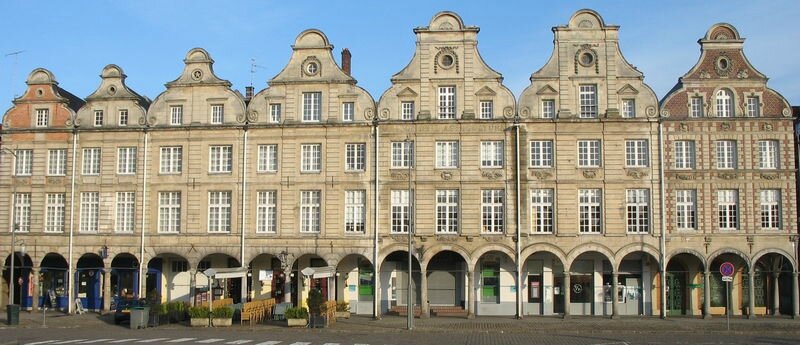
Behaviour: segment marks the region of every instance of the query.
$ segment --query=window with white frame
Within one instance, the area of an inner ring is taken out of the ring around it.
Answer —
[[[355,110],[354,102],[343,102],[342,105],[342,121],[349,122],[354,120],[354,116]]]
[[[15,193],[14,196],[14,232],[29,232],[31,224],[31,193]]]
[[[321,171],[321,144],[301,144],[301,172],[317,172]]]
[[[696,190],[676,190],[676,227],[680,230],[696,230]]]
[[[180,174],[182,171],[182,146],[166,146],[160,148],[160,173],[165,174]]]
[[[531,221],[532,231],[535,233],[553,233],[554,227],[554,194],[553,189],[533,189],[530,191],[531,201]]]
[[[280,123],[282,116],[282,105],[279,103],[273,103],[269,104],[269,115],[270,113],[269,122],[272,123]]]
[[[135,192],[116,192],[116,232],[133,232],[134,228],[135,206]]]
[[[436,233],[453,234],[458,233],[459,227],[459,190],[436,190]]]
[[[579,189],[579,233],[602,233],[602,193],[600,189]]]
[[[481,141],[481,149],[480,154],[481,168],[502,168],[504,163],[504,148],[503,141]]]
[[[625,118],[634,118],[636,114],[635,109],[635,100],[633,99],[625,99],[623,100],[622,101],[622,117]]]
[[[530,167],[535,168],[551,168],[553,165],[553,140],[531,140],[530,143]]]
[[[159,192],[159,233],[179,233],[181,230],[181,192]]]
[[[94,126],[102,126],[104,123],[104,111],[102,110],[95,110],[94,113]]]
[[[758,142],[759,152],[759,168],[764,169],[779,169],[779,142],[776,140],[763,140]]]
[[[628,233],[636,233],[640,234],[649,232],[650,219],[649,216],[649,191],[646,189],[628,189],[626,192],[626,198],[627,230]]]
[[[66,156],[67,152],[66,149],[48,149],[48,175],[53,176],[62,176],[66,175]]]
[[[458,168],[459,156],[459,141],[436,141],[436,151],[435,156],[436,168]]]
[[[231,231],[231,191],[209,191],[208,228],[208,232],[212,233],[229,232]]]
[[[86,148],[82,151],[83,153],[82,175],[100,175],[101,148]]]
[[[601,140],[580,140],[577,142],[578,150],[578,167],[599,167],[601,164]]]
[[[455,86],[439,86],[438,89],[438,102],[439,106],[438,119],[455,119],[456,113]]]
[[[413,167],[414,155],[414,141],[403,141],[401,142],[391,142],[392,150],[392,159],[391,168],[406,168]]]
[[[209,151],[209,173],[228,173],[232,172],[232,164],[233,150],[232,146],[228,145],[218,145],[214,146],[210,146]]]
[[[348,171],[365,171],[366,151],[366,143],[353,143],[351,144],[346,144],[345,147],[346,158],[345,163],[346,163],[345,170]]]
[[[504,201],[505,197],[503,189],[493,189],[489,190],[481,190],[481,203],[482,234],[502,234],[504,231]]]
[[[493,101],[491,100],[483,100],[479,102],[480,112],[480,119],[491,119],[494,117],[493,106]]]
[[[409,190],[391,190],[391,233],[408,233],[410,226],[410,212],[411,208],[409,194]]]
[[[687,140],[674,141],[675,167],[677,169],[695,169],[695,145],[694,141]]]
[[[82,232],[97,232],[99,223],[99,192],[81,192],[81,209],[79,230]]]
[[[15,176],[29,176],[32,174],[33,164],[33,150],[27,149],[18,149],[14,151],[15,153]]]
[[[120,109],[118,112],[118,125],[121,126],[127,126],[129,122],[129,114],[127,109]]]
[[[579,118],[597,118],[597,92],[596,85],[590,84],[592,85],[579,85],[579,95],[580,107]]]
[[[780,190],[774,189],[766,189],[760,191],[761,226],[762,229],[766,229],[775,230],[780,228],[781,210],[780,201]]]
[[[704,115],[703,102],[703,98],[701,97],[691,97],[690,102],[690,112],[689,116],[692,118],[702,118]]]
[[[302,94],[303,98],[303,113],[302,122],[319,122],[321,118],[321,102],[322,92],[305,92]]]
[[[736,230],[738,227],[738,190],[717,190],[717,196],[719,227],[722,230]]]
[[[170,125],[181,125],[183,121],[183,108],[180,104],[176,106],[170,106]]]
[[[414,120],[415,116],[414,109],[414,102],[412,101],[405,101],[401,102],[401,120]]]
[[[365,217],[366,219],[365,210],[366,192],[363,190],[349,190],[345,192],[345,233],[353,234],[354,233],[364,233],[365,229]]]
[[[49,109],[36,109],[36,127],[48,127],[49,125]]]
[[[553,119],[555,116],[555,101],[552,99],[546,99],[541,101],[541,118],[548,119]]]
[[[760,101],[759,97],[755,96],[748,96],[750,97],[746,97],[746,113],[748,117],[760,117]]]
[[[733,96],[731,92],[725,89],[720,89],[716,94],[716,103],[717,117],[734,117],[733,102]]]
[[[301,192],[301,227],[300,231],[303,233],[316,233],[320,232],[320,196],[321,192],[318,190],[306,190]]]
[[[737,166],[737,146],[735,141],[731,140],[720,140],[716,142],[716,160],[717,158],[716,167],[719,169],[735,169]]]
[[[648,167],[649,146],[647,140],[625,140],[626,150],[626,167]]]
[[[263,145],[258,145],[258,161],[257,172],[276,172],[278,169],[278,144],[265,144]]]
[[[277,193],[274,189],[269,191],[259,191],[257,194],[257,226],[256,233],[277,233]]]
[[[215,104],[211,105],[211,123],[214,124],[222,124],[224,121],[224,105],[222,104]]]
[[[136,171],[137,147],[120,147],[118,150],[117,174],[134,174]]]
[[[52,233],[60,233],[64,231],[65,208],[65,193],[48,193],[46,196],[46,211],[45,232]]]

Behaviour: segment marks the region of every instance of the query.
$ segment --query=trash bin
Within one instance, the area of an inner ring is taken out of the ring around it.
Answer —
[[[148,326],[150,307],[136,307],[131,309],[130,314],[130,329],[134,329],[147,328]]]
[[[7,324],[10,325],[18,325],[19,321],[20,305],[13,304],[9,304],[8,306],[7,304]]]

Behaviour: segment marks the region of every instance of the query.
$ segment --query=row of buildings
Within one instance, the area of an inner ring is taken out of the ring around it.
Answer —
[[[98,89],[83,100],[62,89],[51,72],[37,68],[27,78],[27,90],[4,115],[0,164],[0,222],[17,233],[14,301],[31,310],[47,304],[72,311],[76,297],[87,309],[107,310],[115,297],[129,295],[201,304],[211,296],[242,300],[269,298],[300,305],[312,287],[332,299],[349,302],[354,313],[379,316],[408,306],[408,279],[413,280],[413,302],[423,315],[642,315],[785,314],[798,316],[796,175],[793,113],[786,99],[767,86],[767,78],[748,62],[743,52],[744,40],[731,24],[714,24],[700,41],[699,60],[660,101],[638,70],[623,57],[618,44],[619,26],[607,25],[595,11],[579,10],[564,25],[555,27],[553,53],[518,99],[503,84],[503,77],[482,59],[477,48],[478,27],[465,25],[455,12],[438,12],[427,26],[415,28],[416,49],[410,62],[390,79],[392,84],[377,101],[350,76],[351,52],[343,49],[340,67],[333,58],[333,46],[320,30],[306,30],[297,37],[288,64],[259,93],[248,87],[244,96],[213,72],[213,58],[202,48],[187,52],[184,70],[153,101],[128,88],[121,67],[105,66]],[[0,237],[5,266],[2,302],[7,302],[11,233]],[[729,290],[719,269],[724,261],[735,266]],[[211,279],[202,274],[211,267],[218,274]],[[412,248],[413,261],[409,278],[408,248]]]

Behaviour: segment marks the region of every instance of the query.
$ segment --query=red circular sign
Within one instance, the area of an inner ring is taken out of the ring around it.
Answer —
[[[720,273],[724,276],[733,276],[734,272],[735,269],[733,264],[729,262],[725,262],[720,265]]]

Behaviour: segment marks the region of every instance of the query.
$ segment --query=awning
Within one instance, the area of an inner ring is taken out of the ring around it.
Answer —
[[[242,278],[246,277],[248,270],[246,267],[237,267],[235,268],[211,268],[204,271],[203,272],[205,275],[215,279],[234,278]]]

